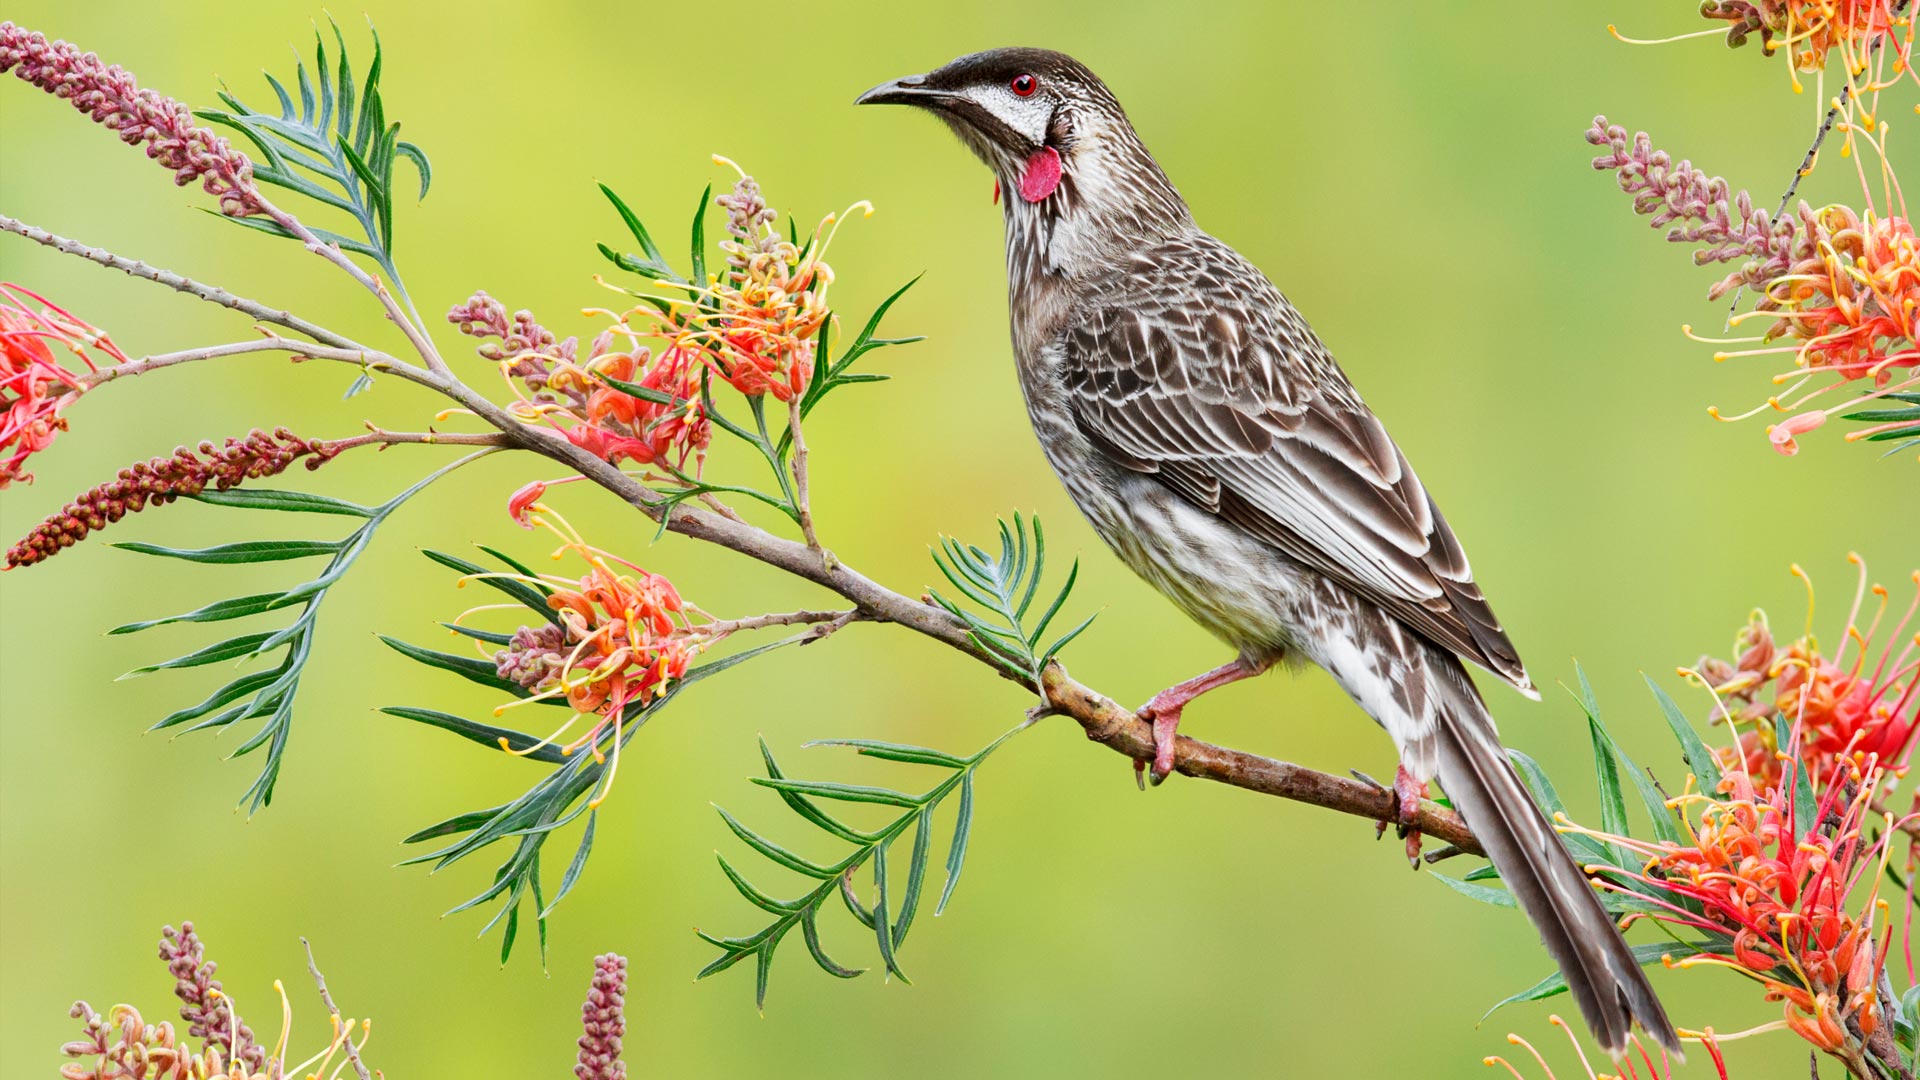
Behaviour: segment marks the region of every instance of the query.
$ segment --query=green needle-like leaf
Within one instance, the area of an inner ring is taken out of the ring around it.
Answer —
[[[1714,756],[1705,745],[1675,701],[1649,676],[1644,676],[1676,739],[1680,743],[1684,759],[1698,781],[1701,791],[1716,792],[1723,776]]]

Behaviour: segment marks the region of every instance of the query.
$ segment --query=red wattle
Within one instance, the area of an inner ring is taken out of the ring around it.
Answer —
[[[1044,200],[1056,190],[1062,178],[1062,172],[1059,154],[1052,147],[1043,147],[1029,158],[1020,181],[1020,193],[1025,202],[1034,203]]]
[[[992,199],[992,204],[997,205],[1001,196],[1001,186],[997,176],[994,181]]]

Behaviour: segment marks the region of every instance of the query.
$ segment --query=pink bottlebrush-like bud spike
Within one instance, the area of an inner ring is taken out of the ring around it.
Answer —
[[[610,953],[595,958],[595,968],[587,997],[582,1007],[583,1034],[578,1041],[578,1057],[574,1072],[577,1080],[626,1080],[626,1065],[621,1061],[622,1045],[626,1029],[624,1009],[627,975],[627,959],[616,954]]]
[[[193,122],[190,106],[138,86],[132,74],[64,41],[49,42],[44,35],[7,22],[0,22],[0,74],[11,70],[18,78],[70,102],[77,110],[116,133],[128,145],[146,144],[147,155],[173,172],[178,185],[200,180],[205,191],[219,198],[221,213],[240,218],[261,212],[262,206],[249,159],[212,131]]]

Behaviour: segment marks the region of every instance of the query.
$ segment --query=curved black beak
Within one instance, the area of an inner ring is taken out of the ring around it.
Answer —
[[[856,98],[855,105],[895,104],[928,107],[934,107],[949,99],[951,94],[927,86],[927,75],[911,75],[877,85]]]

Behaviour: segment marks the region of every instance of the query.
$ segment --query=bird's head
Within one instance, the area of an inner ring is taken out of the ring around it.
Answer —
[[[1060,215],[1084,208],[1096,217],[1145,217],[1160,225],[1190,223],[1185,206],[1139,140],[1121,105],[1102,80],[1082,63],[1062,53],[1036,48],[1003,48],[964,56],[932,71],[884,82],[861,95],[855,103],[911,105],[939,116],[993,172],[1006,196],[1010,215],[1018,215],[1020,202]]]

